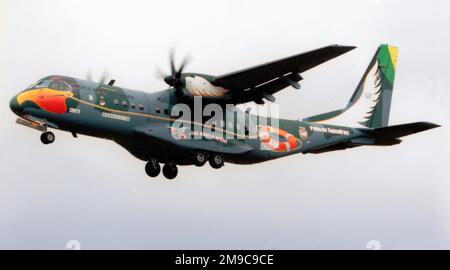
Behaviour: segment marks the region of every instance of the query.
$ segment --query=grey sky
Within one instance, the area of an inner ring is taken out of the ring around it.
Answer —
[[[251,1],[8,1],[0,0],[0,90],[2,103],[0,125],[0,248],[64,249],[68,240],[77,239],[85,249],[109,248],[171,249],[310,249],[364,249],[368,240],[376,239],[386,249],[409,248],[450,248],[450,196],[449,169],[450,155],[449,62],[450,35],[448,31],[450,4],[446,1],[373,1]],[[157,67],[168,72],[168,49],[175,45],[178,59],[190,52],[194,59],[186,70],[217,75],[334,43],[359,46],[356,50],[305,73],[301,91],[287,89],[276,95],[283,117],[296,119],[344,107],[379,43],[389,43],[400,47],[390,120],[390,124],[423,121],[436,122],[444,127],[408,137],[401,145],[385,148],[369,147],[317,155],[298,155],[250,166],[227,165],[221,169],[182,167],[176,180],[150,179],[145,175],[143,163],[112,142],[84,136],[74,139],[68,134],[56,131],[56,143],[45,146],[39,142],[39,132],[14,124],[15,118],[7,104],[13,95],[41,77],[51,74],[60,74],[83,78],[89,69],[97,79],[105,69],[116,79],[119,86],[151,92],[165,88],[165,84],[154,75]]]

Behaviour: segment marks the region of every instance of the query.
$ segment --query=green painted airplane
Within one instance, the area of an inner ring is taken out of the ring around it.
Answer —
[[[162,170],[165,178],[172,179],[178,175],[177,165],[191,165],[202,166],[208,161],[213,168],[221,168],[225,162],[240,164],[252,164],[299,153],[320,153],[362,146],[386,146],[401,143],[400,137],[438,127],[434,123],[420,122],[388,126],[389,113],[397,60],[398,48],[388,45],[380,45],[345,108],[299,120],[280,119],[266,115],[250,113],[250,109],[244,109],[234,106],[241,104],[264,104],[265,100],[275,101],[273,94],[288,87],[300,88],[301,73],[351,50],[356,47],[332,45],[221,76],[214,76],[196,73],[183,73],[186,61],[176,70],[171,54],[171,74],[163,79],[170,87],[166,90],[150,93],[117,87],[114,80],[97,82],[56,75],[43,78],[12,98],[10,108],[18,116],[17,123],[42,131],[41,140],[45,145],[54,142],[56,136],[46,129],[51,128],[71,132],[75,138],[80,134],[113,140],[128,150],[132,155],[146,162],[145,171],[151,177],[157,177],[161,170],[160,163],[164,164]]]

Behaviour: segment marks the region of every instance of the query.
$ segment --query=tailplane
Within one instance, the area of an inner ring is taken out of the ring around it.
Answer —
[[[374,129],[369,131],[370,135],[374,138],[380,141],[387,141],[396,139],[413,134],[431,129],[438,127],[440,127],[440,125],[428,122],[414,122],[416,123],[411,123],[396,125]]]
[[[302,119],[305,121],[334,125],[365,128],[379,128],[388,126],[390,108],[397,61],[398,48],[385,44],[379,46],[367,69],[355,90],[347,105],[344,109],[334,111]]]
[[[330,144],[322,146],[309,150],[308,153],[315,153],[315,154],[339,150],[344,150],[348,148],[352,148],[362,146],[389,146],[398,144],[403,141],[399,138],[406,136],[431,129],[441,126],[436,124],[427,122],[416,122],[414,123],[410,123],[371,129],[364,128],[358,130],[364,133],[361,136],[355,137],[345,141],[334,144]]]

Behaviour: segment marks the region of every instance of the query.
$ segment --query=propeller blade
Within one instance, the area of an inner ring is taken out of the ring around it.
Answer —
[[[86,80],[87,80],[92,82],[92,70],[88,70],[85,75]]]
[[[175,53],[173,48],[172,47],[169,54],[170,70],[170,75],[165,75],[164,77],[164,73],[160,71],[158,73],[159,76],[163,77],[163,79],[168,85],[173,87],[176,88],[176,89],[179,94],[181,90],[182,91],[184,87],[184,83],[182,79],[181,80],[182,73],[185,67],[190,61],[190,57],[189,55],[184,58],[178,70],[177,69],[175,65]]]
[[[106,71],[104,71],[101,76],[100,81],[100,85],[106,84],[105,83],[106,81],[109,76],[110,76],[108,72]]]
[[[189,55],[185,57],[177,73],[177,76],[175,77],[179,78],[181,75],[181,74],[185,67],[190,61],[190,57]]]
[[[173,76],[176,72],[176,70],[174,62],[174,51],[173,47],[170,51],[170,56],[169,54],[170,60],[170,67],[171,73]]]
[[[165,75],[165,71],[164,73],[158,66],[155,71],[155,74],[156,78],[160,79],[164,79],[167,75],[166,73]]]

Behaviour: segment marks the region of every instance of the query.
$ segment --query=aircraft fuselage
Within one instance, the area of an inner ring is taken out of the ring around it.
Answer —
[[[273,136],[267,141],[261,140],[259,126],[261,120],[269,121],[267,117],[249,113],[234,106],[235,114],[230,122],[230,112],[223,106],[223,119],[215,123],[215,132],[223,131],[222,139],[203,130],[206,118],[202,117],[199,122],[191,118],[190,130],[194,131],[197,127],[200,131],[190,135],[197,135],[197,140],[190,139],[188,144],[177,146],[170,145],[167,141],[153,140],[140,135],[136,128],[162,127],[174,134],[172,126],[179,117],[171,116],[172,107],[180,102],[180,98],[176,96],[174,88],[151,93],[100,84],[64,76],[50,76],[41,80],[59,81],[70,86],[69,92],[52,89],[48,87],[28,89],[20,93],[11,100],[11,108],[20,117],[43,124],[48,127],[55,128],[73,133],[86,135],[113,140],[124,147],[137,158],[147,161],[156,156],[160,162],[174,162],[180,165],[192,165],[191,153],[197,150],[196,145],[203,150],[205,146],[212,152],[222,153],[226,162],[242,164],[252,164],[301,152],[305,153],[324,143],[333,144],[361,135],[360,131],[351,128],[330,126],[293,120],[271,118],[271,122],[278,122],[277,130],[265,130]],[[192,109],[193,103],[184,98],[183,100]],[[187,140],[168,136],[166,140]],[[274,133],[280,137],[274,141]]]

